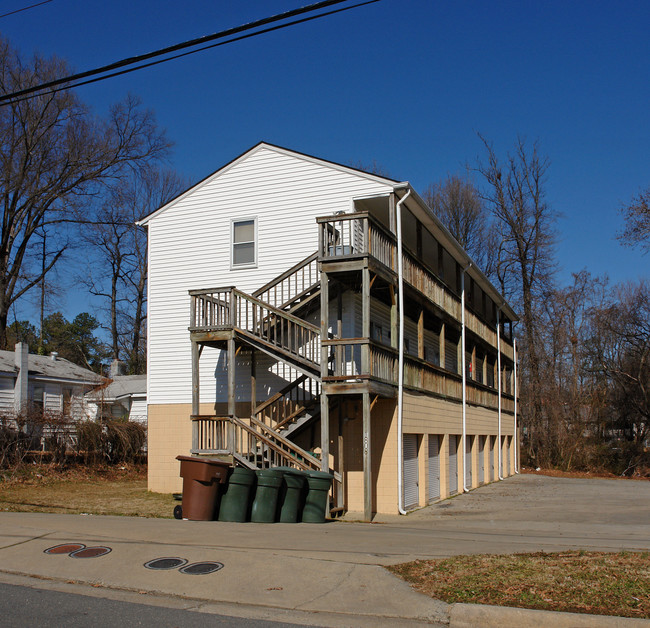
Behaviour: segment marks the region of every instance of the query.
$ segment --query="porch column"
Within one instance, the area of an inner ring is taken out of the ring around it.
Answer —
[[[327,395],[324,391],[324,378],[328,376],[328,365],[329,351],[328,347],[323,345],[322,341],[328,339],[329,323],[329,281],[327,272],[321,272],[321,296],[320,300],[321,314],[321,383],[320,406],[321,440],[321,470],[329,473],[329,400]],[[335,364],[335,369],[340,367],[340,365]]]
[[[233,335],[227,340],[227,383],[228,405],[228,412],[229,416],[234,417],[236,413],[235,404],[235,341]],[[235,449],[234,434],[234,424],[229,422],[228,443],[228,449],[232,455]]]
[[[372,517],[372,479],[371,456],[371,418],[370,395],[366,391],[362,396],[363,414],[363,474],[364,496],[364,520],[370,522]]]
[[[192,407],[191,414],[195,416],[200,414],[200,388],[199,365],[199,344],[195,341],[191,341],[191,366],[192,388]]]

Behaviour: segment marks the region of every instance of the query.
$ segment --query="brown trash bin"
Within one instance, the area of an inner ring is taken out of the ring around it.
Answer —
[[[183,479],[182,514],[183,519],[202,521],[213,520],[219,484],[227,480],[229,465],[222,461],[198,457],[182,456],[175,458],[181,462],[180,475]]]

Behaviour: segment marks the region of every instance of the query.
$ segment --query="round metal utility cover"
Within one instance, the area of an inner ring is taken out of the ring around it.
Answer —
[[[93,547],[88,547],[72,552],[69,556],[76,558],[91,558],[103,556],[111,552],[112,550],[111,548],[103,546],[95,546]]]
[[[193,575],[206,575],[218,571],[224,567],[223,563],[208,561],[200,562],[190,564],[183,567],[179,570],[181,573]]]
[[[175,557],[161,557],[149,561],[144,564],[144,568],[155,570],[165,570],[176,569],[188,563],[187,559]]]
[[[54,555],[63,554],[67,554],[84,549],[86,546],[81,543],[65,543],[67,544],[62,544],[51,547],[44,550],[44,553]]]

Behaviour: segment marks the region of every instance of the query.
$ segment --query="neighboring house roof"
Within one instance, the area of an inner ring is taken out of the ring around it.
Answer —
[[[102,382],[104,378],[90,370],[77,365],[63,358],[58,357],[54,359],[50,356],[45,356],[30,354],[28,356],[28,370],[30,376],[44,377],[61,380],[74,381],[87,384],[96,385]],[[15,375],[18,371],[15,362],[15,351],[0,350],[0,371]]]
[[[146,396],[147,375],[139,375],[115,376],[113,380],[106,386],[92,391],[86,395],[89,400],[98,402],[105,401],[117,400],[122,398],[138,396]]]

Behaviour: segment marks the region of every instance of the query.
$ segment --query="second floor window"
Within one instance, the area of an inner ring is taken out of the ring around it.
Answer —
[[[249,220],[232,221],[232,253],[231,257],[232,263],[232,267],[254,267],[257,263],[257,242],[256,244],[257,226],[256,219],[247,219]]]

